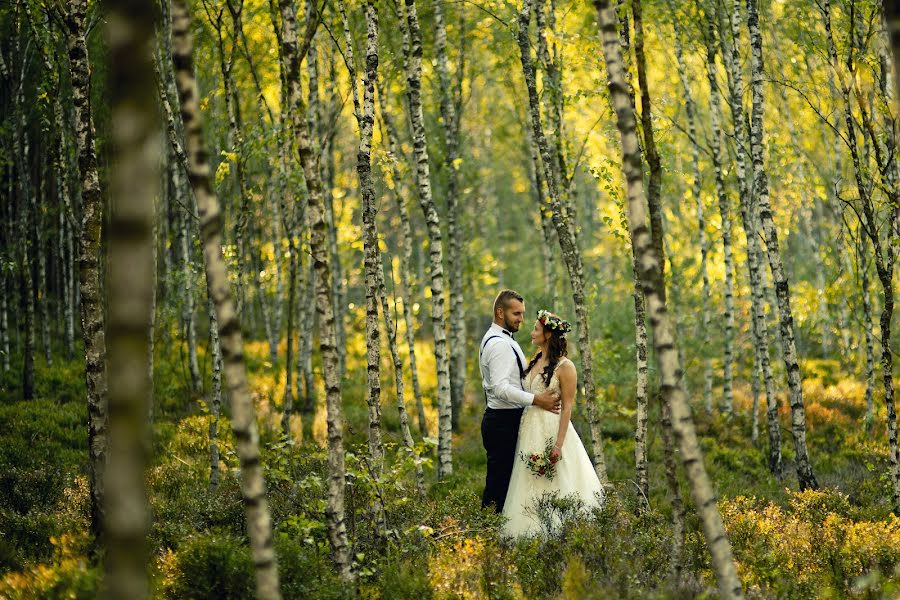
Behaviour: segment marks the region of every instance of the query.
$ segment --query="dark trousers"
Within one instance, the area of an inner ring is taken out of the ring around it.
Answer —
[[[521,417],[524,409],[496,409],[486,408],[481,427],[483,444],[487,454],[487,464],[485,488],[482,499],[482,508],[493,505],[495,511],[501,512],[505,502],[515,458],[515,452]]]

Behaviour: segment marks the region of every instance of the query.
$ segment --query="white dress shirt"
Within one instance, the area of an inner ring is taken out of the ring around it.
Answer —
[[[482,339],[480,346],[480,369],[482,376],[482,384],[486,394],[488,408],[496,409],[513,409],[528,406],[533,403],[534,394],[524,391],[516,356],[517,354],[524,370],[527,365],[527,360],[522,350],[510,332],[493,322]],[[485,344],[487,340],[494,336],[498,337],[489,341]]]

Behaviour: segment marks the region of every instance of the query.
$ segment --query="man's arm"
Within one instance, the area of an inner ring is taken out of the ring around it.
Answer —
[[[489,341],[482,354],[482,358],[487,371],[494,395],[499,398],[518,405],[525,406],[532,405],[535,395],[512,384],[509,380],[509,373],[514,369],[518,369],[515,360],[514,350],[500,338]]]

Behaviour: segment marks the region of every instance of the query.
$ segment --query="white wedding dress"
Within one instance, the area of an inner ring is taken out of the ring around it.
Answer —
[[[542,509],[538,509],[538,502],[551,496],[577,498],[585,509],[602,506],[605,497],[603,488],[596,474],[592,463],[574,427],[570,421],[561,452],[561,459],[556,465],[556,473],[552,481],[531,472],[521,457],[521,452],[527,455],[545,452],[548,438],[552,446],[556,441],[561,416],[534,406],[528,406],[524,411],[521,420],[516,450],[516,456],[507,495],[502,512],[505,519],[502,529],[504,537],[550,536],[561,523],[563,511],[546,509],[548,502],[541,502]],[[524,389],[533,393],[541,393],[547,390],[559,391],[559,382],[556,369],[552,375],[549,386],[545,386],[541,368],[534,367],[524,380]],[[570,362],[568,358],[562,357],[557,365]]]

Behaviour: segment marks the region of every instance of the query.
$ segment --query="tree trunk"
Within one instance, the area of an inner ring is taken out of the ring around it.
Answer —
[[[74,103],[80,179],[82,221],[79,258],[79,275],[80,303],[84,349],[88,412],[89,477],[91,492],[91,530],[96,540],[102,539],[102,507],[104,503],[103,470],[106,460],[107,434],[107,400],[106,351],[103,303],[100,278],[101,266],[101,235],[103,219],[103,203],[97,167],[94,132],[90,101],[90,72],[86,39],[87,31],[87,0],[72,0],[65,18],[67,45]]]
[[[438,439],[438,479],[442,480],[452,474],[452,414],[444,305],[443,253],[440,220],[433,200],[429,169],[429,159],[421,97],[421,79],[422,45],[415,0],[404,0],[407,24],[403,34],[409,36],[409,50],[407,76],[407,92],[416,164],[416,182],[420,205],[424,213],[429,239],[431,290],[431,315],[437,375]],[[404,11],[400,10],[402,20]]]
[[[242,132],[242,118],[239,99],[232,75],[235,53],[238,43],[234,41],[230,55],[226,55],[223,33],[223,9],[219,9],[211,21],[216,34],[220,72],[222,76],[224,97],[228,119],[228,141],[229,151],[233,153],[233,160],[235,167],[235,180],[238,185],[239,203],[238,214],[234,232],[236,251],[235,265],[237,270],[236,287],[238,303],[238,313],[242,311],[248,300],[244,283],[244,262],[251,253],[247,241],[248,233],[249,195],[246,188],[244,148],[244,140]],[[270,344],[270,360],[274,366],[277,361],[277,346],[273,353],[271,338],[266,331]],[[257,286],[257,295],[263,303],[264,294],[260,286]],[[230,10],[233,22],[239,19],[239,13]]]
[[[18,259],[22,285],[22,302],[25,308],[23,362],[21,375],[23,400],[33,400],[35,393],[35,377],[34,354],[35,350],[34,329],[35,296],[31,252],[32,254],[29,215],[33,202],[33,194],[29,159],[31,154],[27,132],[24,95],[26,71],[25,56],[22,52],[21,43],[24,32],[18,31],[17,51],[21,55],[13,108],[13,158],[15,165],[15,186],[17,202],[9,204],[17,208],[18,212],[15,216]],[[22,24],[17,22],[17,28]]]
[[[9,290],[7,286],[7,275],[4,269],[0,273],[0,353],[2,353],[2,367],[4,372],[9,372],[11,367],[10,358],[10,344],[9,335],[8,304]],[[10,203],[13,198],[9,198]]]
[[[769,344],[768,325],[764,311],[764,300],[767,296],[764,271],[758,235],[757,209],[753,199],[753,180],[748,176],[746,167],[747,123],[742,101],[743,95],[743,77],[740,70],[740,58],[738,48],[740,33],[737,17],[731,20],[731,29],[734,41],[730,49],[723,43],[722,49],[724,62],[730,77],[730,104],[735,137],[736,167],[738,181],[742,222],[747,242],[747,263],[750,279],[752,331],[754,338],[754,352],[765,383],[767,402],[767,421],[769,441],[769,469],[779,479],[783,469],[781,451],[781,432],[777,414],[778,400],[775,394],[768,348]],[[712,18],[710,18],[708,33],[709,52],[714,55],[715,47]],[[725,39],[724,29],[720,23],[720,38]]]
[[[397,332],[388,301],[383,274],[385,258],[382,254],[380,258],[382,265],[377,274],[377,284],[392,361],[395,373],[395,383],[397,395],[397,407],[403,442],[406,451],[411,454],[415,464],[417,490],[421,498],[425,493],[424,473],[422,467],[422,462],[415,448],[415,444],[410,430],[408,414],[406,408],[405,401],[402,362],[399,352],[399,346],[397,342]]]
[[[148,383],[146,411],[146,418],[152,429],[155,398],[155,380],[154,376],[155,358],[155,335],[158,300],[158,275],[159,235],[159,224],[160,217],[157,198],[153,199],[152,227],[151,236],[153,249],[152,254],[152,288],[151,303],[149,311],[149,322],[147,328],[147,371]],[[167,185],[167,177],[161,177],[163,183],[158,188],[158,197],[165,197]],[[165,162],[162,167],[164,173],[171,163]],[[158,149],[164,153],[164,146]]]
[[[362,106],[359,98],[352,38],[343,0],[337,0],[342,20],[346,44],[346,61],[351,84],[355,116],[359,127],[359,139],[356,168],[362,200],[361,204],[363,225],[364,265],[366,296],[366,342],[369,425],[368,430],[369,451],[375,476],[379,477],[383,471],[384,453],[381,425],[381,386],[380,382],[381,342],[378,320],[378,271],[382,268],[376,224],[377,204],[375,188],[371,175],[371,148],[374,125],[374,90],[378,64],[377,44],[378,18],[373,0],[368,1],[365,8],[366,14],[367,37]],[[384,534],[383,507],[378,507],[379,536]]]
[[[641,121],[646,158],[650,172],[647,195],[648,209],[650,214],[651,242],[659,268],[659,291],[662,305],[666,306],[665,257],[663,219],[660,195],[662,172],[661,162],[656,148],[653,130],[650,95],[646,74],[646,60],[644,54],[644,38],[641,0],[632,0],[632,10],[635,30],[634,41],[635,61],[641,95]],[[682,552],[684,544],[684,517],[676,468],[675,446],[671,430],[671,408],[665,403],[661,410],[664,448],[664,457],[667,486],[672,500],[673,538],[671,553],[672,572],[677,582],[681,572]],[[684,391],[683,372],[678,371],[676,384]],[[672,311],[673,335],[678,335],[677,318]],[[635,278],[639,284],[636,293],[642,293],[636,267]],[[676,360],[681,364],[681,354],[676,350]],[[632,238],[633,254],[637,263],[634,247],[634,238]],[[632,96],[630,101],[633,108],[636,102]],[[638,159],[642,158],[638,144]],[[646,347],[646,330],[643,341]]]
[[[301,314],[301,324],[298,330],[306,333],[298,341],[298,369],[297,384],[299,389],[300,381],[300,371],[303,375],[303,395],[304,401],[302,410],[304,414],[311,415],[316,407],[316,392],[311,358],[313,337],[312,333],[315,319],[315,276],[314,265],[310,263],[309,271],[306,275],[303,293],[303,310]]]
[[[32,272],[31,246],[29,232],[29,204],[27,198],[32,192],[28,183],[29,178],[27,160],[27,142],[23,154],[16,153],[20,157],[18,168],[18,178],[19,213],[18,217],[19,261],[22,283],[22,293],[25,307],[23,360],[22,375],[22,400],[32,400],[35,396],[35,374],[34,355],[35,351],[34,328],[35,305],[34,300],[34,288]],[[20,126],[17,133],[17,137],[21,138],[25,135]],[[20,140],[18,144],[20,149],[24,148]]]
[[[647,427],[649,415],[648,404],[648,361],[647,350],[648,334],[646,324],[646,309],[642,290],[640,284],[635,255],[632,247],[632,270],[634,281],[634,290],[633,295],[635,317],[636,370],[637,374],[635,398],[636,402],[635,457],[636,478],[638,489],[641,495],[639,502],[645,509],[649,508],[649,498],[650,494],[648,472],[647,443]]]
[[[310,246],[315,272],[315,286],[316,306],[320,329],[320,347],[322,355],[326,394],[329,477],[327,515],[328,529],[335,566],[341,579],[349,582],[352,578],[350,550],[344,514],[344,496],[345,474],[340,379],[333,292],[331,276],[325,203],[317,160],[312,148],[300,85],[300,65],[312,39],[318,22],[318,13],[308,20],[304,41],[298,40],[296,20],[292,0],[279,0],[282,19],[282,52],[287,68],[286,77],[289,93],[289,108],[292,120],[292,128],[308,191],[308,210],[310,229]]]
[[[534,69],[530,55],[529,34],[530,18],[533,0],[524,0],[518,19],[519,26],[518,43],[528,93],[530,114],[534,138],[539,148],[547,181],[553,220],[571,284],[578,328],[578,349],[580,355],[585,399],[588,407],[594,464],[598,477],[603,485],[609,484],[601,434],[600,417],[597,405],[592,369],[593,363],[588,317],[585,303],[582,259],[576,243],[575,236],[563,214],[558,185],[548,142],[544,134],[540,114]]]
[[[52,366],[52,355],[50,337],[50,319],[48,305],[48,296],[46,258],[44,239],[44,231],[45,225],[43,217],[43,212],[40,207],[47,199],[45,191],[46,187],[46,175],[39,172],[41,180],[36,194],[34,189],[29,199],[33,220],[32,225],[34,234],[35,252],[37,267],[37,278],[36,293],[38,317],[40,321],[41,331],[41,340],[45,361],[48,366]]]
[[[649,168],[649,175],[647,191],[647,198],[653,247],[659,261],[661,280],[664,284],[662,290],[662,302],[666,302],[665,277],[665,259],[661,203],[660,201],[662,177],[661,161],[656,148],[652,119],[651,102],[646,73],[646,60],[644,54],[644,39],[641,0],[631,0],[634,26],[634,45],[635,61],[641,97],[640,121],[643,140],[643,154]],[[727,234],[730,238],[730,229]]]
[[[895,514],[900,513],[900,450],[898,438],[893,379],[893,358],[890,346],[890,332],[894,301],[893,277],[894,251],[891,239],[898,235],[897,224],[900,219],[900,198],[895,188],[889,188],[888,199],[891,210],[887,230],[888,243],[882,248],[875,206],[864,180],[864,167],[861,163],[857,146],[855,118],[852,112],[851,89],[854,66],[852,61],[853,43],[848,53],[846,68],[850,76],[842,71],[838,61],[831,25],[830,1],[826,0],[822,7],[830,61],[840,81],[840,89],[844,103],[844,116],[847,133],[845,139],[850,151],[859,198],[862,205],[861,228],[860,236],[866,234],[873,247],[875,268],[883,289],[884,301],[880,317],[882,374],[885,396],[889,450],[889,474],[892,490],[892,506]],[[876,136],[857,90],[857,98],[864,126],[875,143],[873,147],[883,186],[888,187],[890,163],[883,156]]]
[[[393,183],[393,194],[400,222],[397,254],[399,258],[399,290],[410,364],[411,379],[416,406],[420,433],[423,438],[429,437],[422,394],[418,376],[414,336],[415,332],[410,297],[410,286],[413,240],[406,198],[400,188],[402,177],[398,167],[399,153],[398,135],[392,114],[388,111],[383,82],[380,78],[375,82],[378,86],[378,99],[388,142],[388,150],[391,156],[391,171]],[[404,53],[404,69],[407,60]]]
[[[153,221],[155,217],[155,200],[159,185],[160,143],[154,80],[144,75],[152,70],[152,51],[157,13],[156,3],[115,0],[106,4],[110,62],[111,150],[113,160],[110,170],[111,221],[109,231],[109,460],[106,470],[106,523],[105,584],[107,597],[117,599],[141,599],[149,596],[146,538],[149,528],[149,514],[144,480],[148,448],[147,409],[149,385],[148,370],[148,336],[155,290]]]
[[[318,154],[319,171],[322,183],[327,230],[327,240],[332,278],[331,282],[336,331],[336,340],[339,362],[339,370],[341,381],[346,375],[346,347],[345,316],[347,312],[346,289],[337,241],[338,222],[334,207],[335,170],[334,145],[343,102],[337,93],[336,86],[329,86],[328,105],[323,108],[319,99],[317,64],[311,58],[306,61],[310,80],[309,95],[309,131],[315,137],[321,150]],[[329,70],[329,81],[336,81],[335,63],[333,51],[330,44],[325,46]],[[314,6],[314,2],[310,0],[307,5]]]
[[[554,265],[553,249],[557,243],[554,237],[554,227],[551,216],[552,212],[546,193],[544,178],[538,154],[530,128],[526,127],[524,134],[528,150],[527,167],[532,193],[535,198],[540,217],[543,240],[541,248],[543,263],[544,289],[550,295],[551,305],[555,306],[559,303],[556,287],[556,275]]]
[[[707,73],[711,91],[710,95],[712,131],[711,141],[712,149],[712,157],[715,173],[715,186],[721,220],[723,254],[725,266],[724,299],[724,361],[723,396],[721,406],[722,412],[730,415],[733,411],[733,373],[734,357],[733,353],[735,316],[734,297],[734,264],[732,248],[731,208],[724,181],[723,168],[724,157],[722,145],[721,112],[719,101],[719,90],[715,73],[715,54],[714,45],[711,34],[707,50]],[[742,165],[741,149],[738,148],[738,161]]]
[[[74,276],[73,271],[74,253],[71,228],[73,217],[70,196],[70,189],[71,180],[70,176],[71,164],[69,149],[68,125],[65,120],[63,106],[61,100],[58,95],[54,102],[54,123],[59,135],[58,142],[58,166],[57,177],[60,200],[60,253],[63,275],[63,289],[61,293],[63,305],[64,323],[64,344],[66,358],[71,361],[74,357],[74,309],[73,302]]]
[[[199,94],[193,67],[190,18],[183,0],[176,0],[173,9],[173,59],[177,69],[176,78],[186,134],[186,144],[191,181],[198,203],[207,279],[219,325],[225,377],[229,388],[232,410],[232,423],[241,470],[241,487],[256,578],[257,598],[273,599],[280,597],[276,559],[272,543],[271,520],[265,494],[264,476],[259,457],[259,443],[254,410],[243,359],[243,344],[241,330],[231,293],[221,243],[222,213],[210,181],[210,167],[204,141],[199,109]]]
[[[670,407],[674,432],[677,438],[697,511],[710,552],[720,594],[724,598],[737,598],[742,596],[741,584],[737,574],[730,546],[716,502],[711,483],[705,469],[689,406],[679,384],[680,368],[674,339],[663,299],[661,271],[658,258],[653,248],[644,205],[643,175],[633,110],[626,85],[615,11],[606,0],[595,0],[594,5],[598,13],[610,91],[617,118],[617,125],[621,138],[623,162],[627,184],[627,212],[641,280],[650,315],[664,401]]]
[[[179,203],[184,208],[180,213],[180,227],[179,238],[181,250],[183,284],[182,313],[182,319],[188,351],[188,364],[191,381],[191,388],[194,394],[200,395],[203,390],[203,381],[200,372],[197,350],[196,318],[195,299],[193,283],[194,278],[192,237],[193,202],[185,187],[182,177],[180,168],[173,168],[171,172],[175,193]]]
[[[212,383],[210,397],[210,419],[208,431],[210,458],[210,490],[216,490],[220,482],[220,467],[219,460],[220,454],[218,446],[218,424],[221,411],[223,358],[219,334],[219,328],[211,290],[207,280],[207,305],[210,322],[209,328],[212,365]]]
[[[818,489],[818,483],[813,471],[806,444],[806,427],[800,368],[798,364],[794,335],[793,318],[790,302],[789,284],[782,263],[777,232],[769,199],[767,178],[763,157],[763,98],[762,85],[763,75],[762,46],[756,0],[747,0],[748,15],[747,20],[752,51],[752,87],[751,148],[754,178],[754,196],[757,200],[758,215],[765,237],[768,257],[776,292],[782,336],[783,354],[788,379],[798,482],[801,489]],[[740,15],[740,0],[735,0],[732,24],[736,23]]]
[[[685,105],[688,122],[688,134],[692,149],[691,161],[693,174],[691,194],[696,203],[697,211],[698,241],[700,248],[700,269],[702,281],[702,303],[700,325],[698,339],[707,339],[711,332],[711,317],[710,310],[711,294],[707,264],[709,251],[706,228],[705,212],[702,194],[702,182],[699,156],[700,144],[697,135],[697,106],[692,94],[683,55],[683,49],[678,19],[673,16],[673,22],[675,30],[675,50],[680,80],[685,96]],[[704,382],[703,405],[708,414],[712,411],[712,382],[713,378],[711,357],[703,350]],[[674,11],[674,5],[670,2],[669,7]]]
[[[866,408],[864,422],[865,431],[871,435],[874,428],[874,395],[875,379],[874,356],[875,337],[873,333],[872,316],[872,307],[869,276],[869,263],[865,256],[863,234],[860,229],[857,247],[858,262],[861,285],[861,291],[863,314],[863,325],[865,336],[866,382],[866,389],[865,396]]]
[[[290,422],[294,399],[292,378],[293,370],[293,348],[295,301],[297,289],[297,276],[298,262],[297,251],[294,247],[293,234],[289,234],[290,240],[289,277],[287,331],[285,362],[285,385],[283,399],[282,432],[288,440],[292,440]],[[311,335],[309,331],[301,332],[301,336]],[[298,370],[298,380],[300,375]]]
[[[466,368],[466,331],[463,304],[462,236],[458,228],[461,215],[458,184],[459,165],[463,160],[459,157],[460,127],[461,116],[456,108],[461,106],[461,99],[452,97],[456,86],[452,85],[449,72],[447,50],[447,36],[443,12],[443,0],[435,0],[433,4],[435,32],[435,49],[439,79],[441,116],[444,131],[445,151],[444,167],[447,173],[447,227],[449,302],[448,320],[450,353],[450,391],[452,411],[452,431],[459,431],[459,418],[465,398]],[[464,75],[459,71],[456,76],[461,81]]]

